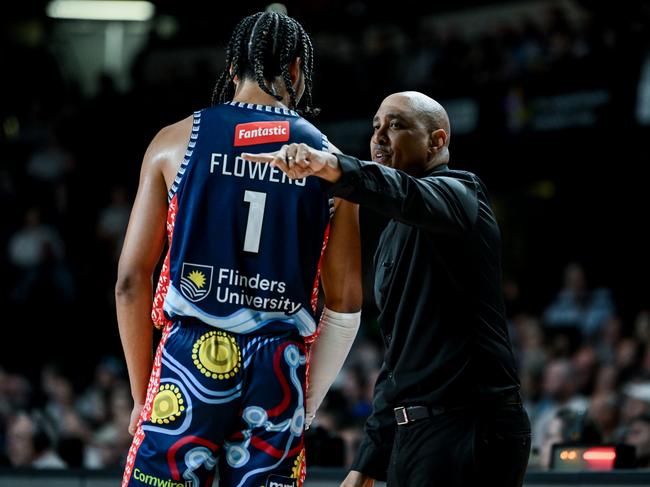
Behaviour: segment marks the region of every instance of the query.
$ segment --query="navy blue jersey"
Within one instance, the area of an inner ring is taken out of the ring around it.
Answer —
[[[236,333],[251,333],[262,328],[298,331],[303,337],[312,334],[316,327],[312,301],[333,203],[321,189],[317,177],[291,181],[278,168],[243,160],[240,156],[242,152],[272,152],[289,143],[305,143],[313,147],[327,149],[327,140],[321,132],[293,111],[274,107],[232,102],[196,112],[188,149],[169,194],[170,214],[168,221],[169,252],[159,284],[165,317],[173,321],[183,316],[195,318],[207,324]]]

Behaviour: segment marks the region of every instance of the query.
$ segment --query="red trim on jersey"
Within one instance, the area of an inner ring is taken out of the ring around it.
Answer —
[[[156,353],[148,386],[146,400],[139,419],[137,429],[130,448],[128,454],[122,482],[122,487],[126,487],[130,480],[138,449],[144,440],[145,434],[142,428],[142,423],[150,419],[153,405],[154,399],[159,389],[162,364],[162,356],[163,348],[169,336],[173,324],[169,320],[165,327]]]
[[[164,300],[167,294],[170,282],[170,256],[172,240],[177,212],[178,208],[177,195],[175,194],[169,203],[166,226],[166,230],[168,241],[168,251],[161,269],[156,291],[152,305],[151,317],[154,324],[159,329],[164,327],[168,321],[163,311]]]
[[[319,285],[319,281],[324,254],[326,250],[329,238],[330,227],[331,223],[328,224],[324,232],[321,253],[317,267],[316,274],[313,283],[311,301],[312,311],[315,313],[317,309]],[[317,335],[317,330],[313,335],[309,337],[309,343],[313,342],[312,336]]]
[[[311,304],[313,312],[315,313],[317,309],[319,286],[319,281],[323,259],[328,243],[331,223],[328,224],[324,232],[322,248],[313,285],[312,291]],[[306,351],[306,361],[305,396],[306,398],[306,389],[308,389],[309,383],[310,361],[310,347],[317,337],[320,330],[320,318],[315,331],[312,335],[305,337]]]

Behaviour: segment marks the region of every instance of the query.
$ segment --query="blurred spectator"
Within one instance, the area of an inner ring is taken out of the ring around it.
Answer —
[[[643,350],[641,343],[633,337],[629,337],[619,341],[616,351],[616,356],[615,361],[619,371],[621,382],[627,382],[641,378],[641,371],[640,367],[642,358]]]
[[[576,327],[587,337],[593,336],[599,332],[605,321],[613,315],[615,311],[609,290],[605,289],[588,290],[584,269],[580,264],[572,263],[567,266],[565,270],[563,287],[556,298],[544,312],[543,321],[547,326],[560,328],[571,327]]]
[[[601,394],[597,394],[592,397],[589,405],[588,414],[598,429],[602,442],[615,442],[620,439],[617,435],[620,422],[620,402],[618,394],[614,392],[606,392]]]
[[[591,394],[593,390],[598,366],[596,353],[593,346],[589,345],[584,345],[577,350],[572,359],[576,374],[576,383],[577,391],[581,394],[587,396]]]
[[[578,411],[566,408],[562,408],[557,410],[550,420],[547,427],[542,436],[539,457],[536,465],[544,469],[550,468],[551,464],[552,448],[554,444],[569,443],[596,444],[601,442],[601,437],[596,426],[591,419],[587,416],[585,411]]]
[[[25,214],[23,227],[12,235],[9,240],[8,249],[10,262],[18,271],[18,283],[14,289],[13,296],[17,301],[24,302],[31,298],[36,289],[36,285],[43,285],[43,281],[47,282],[50,292],[56,294],[64,301],[71,301],[74,293],[72,278],[63,259],[65,250],[63,242],[58,232],[53,228],[42,223],[40,210],[33,208],[28,210]]]
[[[636,459],[635,468],[650,468],[650,414],[646,413],[632,420],[629,429],[625,438],[625,442],[635,447],[636,453]]]
[[[600,366],[596,376],[594,388],[594,395],[604,394],[618,391],[620,384],[620,373],[618,367],[613,363],[605,363]]]
[[[27,161],[26,168],[26,173],[32,178],[34,187],[33,192],[41,204],[49,204],[53,202],[58,214],[64,214],[68,209],[68,196],[65,181],[66,176],[72,171],[74,165],[73,156],[62,148],[52,128],[49,128],[45,143],[33,152]]]
[[[12,466],[17,467],[52,468],[65,468],[66,465],[53,448],[52,432],[47,431],[48,427],[42,416],[38,415],[32,417],[21,411],[9,423],[7,434],[7,455]]]
[[[532,441],[533,449],[540,450],[547,431],[552,420],[562,408],[578,412],[585,411],[588,405],[587,399],[577,393],[577,386],[575,368],[569,359],[555,359],[549,363],[544,375],[543,390],[543,397],[535,411],[532,412]]]
[[[598,356],[600,362],[614,362],[616,358],[616,350],[622,337],[622,324],[620,318],[617,316],[612,316],[606,320],[600,333],[597,337],[597,343],[596,347]]]
[[[97,366],[94,377],[94,380],[77,402],[77,407],[79,411],[88,422],[95,428],[105,423],[109,417],[109,403],[112,393],[117,388],[122,388],[125,384],[125,369],[122,361],[114,357],[104,357]]]
[[[128,384],[123,384],[113,390],[110,398],[109,407],[109,421],[99,428],[95,433],[92,440],[92,446],[94,450],[93,456],[93,460],[98,462],[98,466],[102,468],[119,468],[124,465],[125,458],[131,443],[132,439],[128,432],[129,421],[133,405]]]
[[[623,424],[628,424],[635,418],[650,413],[650,382],[642,382],[640,383],[631,383],[626,385],[623,390],[624,396],[625,398],[621,412],[621,420]]]
[[[117,185],[112,188],[111,193],[111,200],[108,206],[102,209],[99,215],[97,227],[97,234],[99,239],[107,244],[107,250],[113,265],[118,261],[130,214],[131,208],[127,195],[126,190],[123,186]]]

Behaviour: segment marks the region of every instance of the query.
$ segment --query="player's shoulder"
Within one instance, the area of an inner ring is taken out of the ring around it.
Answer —
[[[296,117],[296,125],[301,128],[319,133],[319,134],[322,133],[319,128],[314,125],[313,123],[301,116],[297,116],[299,117]]]
[[[296,130],[302,137],[306,137],[306,140],[311,141],[307,145],[311,145],[315,148],[321,150],[332,151],[331,145],[326,135],[317,127],[312,123],[301,116],[296,118],[295,126]]]
[[[183,119],[169,125],[165,126],[158,131],[151,141],[145,154],[144,161],[145,165],[150,166],[163,166],[181,159],[186,149],[187,144],[190,137],[193,125],[194,115],[190,115]]]
[[[175,143],[177,138],[182,138],[187,136],[191,130],[194,122],[194,115],[189,115],[183,119],[169,125],[165,126],[158,131],[152,142],[166,144]]]

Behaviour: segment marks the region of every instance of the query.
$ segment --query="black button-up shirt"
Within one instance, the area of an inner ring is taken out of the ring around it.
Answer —
[[[385,480],[396,426],[393,408],[406,405],[428,405],[432,407],[468,406],[520,389],[508,334],[501,288],[501,245],[499,228],[490,206],[484,185],[473,173],[448,169],[447,165],[439,165],[421,178],[411,177],[403,172],[343,155],[338,155],[343,175],[330,189],[331,194],[365,206],[391,218],[381,236],[375,256],[375,279],[374,294],[380,313],[378,318],[387,350],[375,388],[372,413],[366,424],[365,435],[352,468],[380,480]]]

